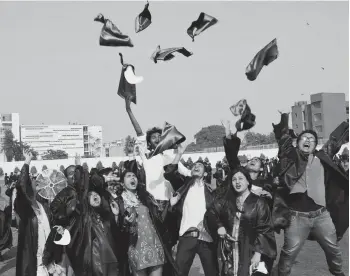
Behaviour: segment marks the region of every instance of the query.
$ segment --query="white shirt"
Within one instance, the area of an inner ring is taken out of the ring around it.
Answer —
[[[199,239],[209,242],[213,242],[210,236],[205,230],[203,223],[204,216],[206,212],[205,188],[203,181],[196,181],[189,189],[183,205],[182,217],[179,234],[181,237],[189,229],[192,227],[198,228],[200,232]]]
[[[164,152],[152,157],[149,159],[142,155],[141,156],[142,161],[146,176],[146,188],[149,193],[151,193],[156,200],[163,200],[167,201],[171,198],[174,191],[169,181],[164,178],[164,166],[168,165],[172,163],[175,157],[174,150],[166,150]],[[178,165],[178,169],[179,173],[185,176],[191,176],[191,171],[184,167],[181,162]],[[147,149],[146,146],[146,135],[137,137],[137,141],[140,147],[142,147],[145,153]]]
[[[43,254],[46,242],[51,230],[47,215],[42,205],[38,202],[37,203],[39,207],[39,210],[38,210],[34,208],[34,211],[36,215],[38,222],[38,240],[37,261],[37,276],[44,276],[49,275],[45,267],[43,266],[42,261]]]

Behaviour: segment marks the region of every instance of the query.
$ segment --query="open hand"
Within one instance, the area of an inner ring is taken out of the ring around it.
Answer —
[[[188,145],[179,144],[177,150],[178,150],[178,154],[181,155],[183,155],[186,150],[187,146]]]
[[[75,156],[75,165],[79,165],[80,167],[81,163],[81,156],[77,154]]]
[[[119,208],[118,204],[114,201],[113,200],[110,204],[111,209],[114,215],[117,216],[119,215]]]
[[[33,156],[32,152],[27,150],[28,151],[25,151],[23,155],[24,155],[25,159],[25,163],[29,165],[33,157]]]

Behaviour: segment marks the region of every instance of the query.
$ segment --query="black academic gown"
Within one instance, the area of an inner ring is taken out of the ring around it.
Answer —
[[[238,275],[243,276],[249,276],[249,269],[254,252],[258,252],[262,254],[261,258],[269,267],[271,270],[273,261],[276,257],[277,253],[276,244],[271,216],[269,207],[265,199],[254,194],[252,192],[246,199],[243,206],[243,212],[240,219],[239,234],[238,233],[239,261]],[[216,239],[218,243],[218,238],[217,229],[224,226],[228,234],[232,234],[234,222],[234,218],[237,211],[236,202],[236,196],[231,185],[224,197],[215,201],[211,207],[206,213],[204,223],[210,235]]]
[[[34,202],[34,193],[32,189],[32,184],[29,175],[29,165],[24,164],[22,168],[20,177],[16,185],[17,192],[17,196],[14,203],[14,208],[20,219],[18,235],[18,242],[16,262],[16,276],[37,276],[37,258],[36,256],[38,248],[38,221],[32,206],[32,202]],[[43,206],[50,223],[51,221],[51,217],[50,212],[44,204]]]
[[[10,206],[7,206],[4,210],[0,210],[0,252],[3,250],[11,248],[13,239],[11,228],[11,217],[12,211]]]

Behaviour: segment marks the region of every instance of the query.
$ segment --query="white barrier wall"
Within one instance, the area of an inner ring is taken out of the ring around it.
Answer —
[[[66,167],[74,163],[74,158],[69,159],[55,160],[48,160],[32,161],[30,166],[35,166],[38,172],[40,172],[44,164],[51,169],[55,169],[59,170],[59,168],[62,164],[65,168]],[[201,156],[203,159],[207,156],[213,168],[215,168],[216,161],[221,161],[226,154],[223,152],[211,152],[209,153],[198,153],[184,154],[183,158],[186,162],[190,156],[193,162],[197,161]],[[81,159],[82,165],[85,161],[88,165],[90,170],[92,167],[95,167],[98,161],[101,161],[104,167],[111,167],[114,161],[118,166],[121,160],[122,161],[128,160],[128,157],[105,157],[103,158],[91,158]],[[278,153],[278,148],[274,149],[250,150],[243,150],[239,152],[239,155],[245,155],[249,158],[256,157],[260,157],[261,154],[263,154],[268,158],[276,157]],[[16,165],[20,170],[23,165],[23,161],[19,162],[0,162],[0,167],[3,169],[4,173],[8,173],[8,174],[14,170]],[[339,152],[342,153],[344,147],[348,147],[348,144],[343,145]],[[136,158],[140,161],[142,160],[139,157]],[[316,148],[321,149],[321,145]]]

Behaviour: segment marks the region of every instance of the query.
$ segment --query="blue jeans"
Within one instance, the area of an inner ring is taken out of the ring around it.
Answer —
[[[284,232],[284,245],[282,249],[278,266],[278,276],[286,276],[290,275],[292,266],[297,256],[302,248],[310,233],[319,244],[325,253],[327,262],[330,272],[334,275],[344,275],[342,269],[342,258],[340,248],[337,241],[336,229],[328,211],[325,211],[321,213],[319,211],[309,212],[308,213],[292,211],[291,222],[289,227]]]

